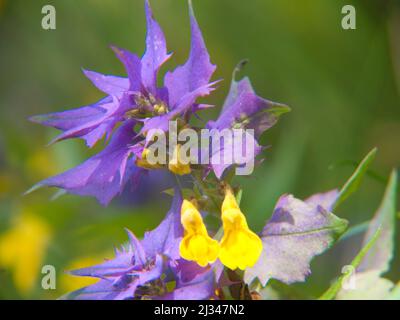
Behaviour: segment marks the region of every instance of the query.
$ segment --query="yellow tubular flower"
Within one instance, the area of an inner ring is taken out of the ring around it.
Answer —
[[[256,234],[249,229],[244,215],[241,211],[231,190],[227,189],[225,197],[222,206],[222,212],[221,216],[223,224],[224,234],[220,244],[220,251],[219,258],[225,266],[233,270],[237,268],[243,270],[254,265],[257,261],[262,251],[262,241]]]
[[[217,259],[219,251],[219,245],[217,241],[209,237],[208,233],[204,224],[200,213],[191,201],[184,200],[181,209],[181,220],[184,230],[184,236],[180,244],[180,248],[179,248],[181,257],[187,260],[194,261],[204,268],[209,263],[213,262]]]
[[[183,164],[180,159],[182,158],[181,151],[181,145],[178,144],[174,149],[172,158],[168,165],[169,170],[174,173],[179,175],[183,175],[191,173],[191,171],[190,164]]]

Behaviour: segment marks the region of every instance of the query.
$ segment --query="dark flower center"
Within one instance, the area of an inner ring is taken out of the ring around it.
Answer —
[[[134,118],[145,118],[163,115],[169,112],[168,108],[165,102],[161,100],[156,98],[151,94],[144,95],[140,93],[134,95],[133,101],[134,109],[130,110],[125,114],[125,118],[129,119]]]

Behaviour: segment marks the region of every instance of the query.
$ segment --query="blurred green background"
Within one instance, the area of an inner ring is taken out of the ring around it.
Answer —
[[[400,3],[396,1],[372,0],[368,1],[304,0],[296,4],[291,0],[193,0],[197,18],[202,29],[212,60],[218,67],[214,79],[224,78],[220,88],[207,101],[217,106],[216,110],[205,112],[204,118],[215,116],[228,90],[232,71],[238,61],[247,57],[250,61],[243,73],[249,75],[257,92],[264,97],[290,105],[293,111],[282,118],[278,125],[263,135],[263,143],[272,146],[265,151],[266,160],[253,176],[237,179],[244,186],[243,207],[251,226],[259,231],[270,215],[277,198],[284,193],[292,193],[300,198],[341,186],[370,149],[378,146],[378,155],[361,188],[336,214],[349,220],[352,225],[368,220],[378,207],[389,171],[400,164]],[[87,150],[82,141],[66,141],[50,147],[45,146],[58,132],[27,122],[30,115],[66,110],[96,101],[103,96],[82,74],[81,67],[104,73],[123,74],[123,68],[108,46],[112,43],[141,54],[144,50],[145,22],[143,0],[118,0],[44,1],[0,0],[0,299],[25,298],[52,299],[86,283],[64,274],[63,270],[87,265],[112,256],[113,246],[127,240],[123,228],[128,227],[139,236],[159,224],[169,205],[168,201],[155,201],[133,205],[131,201],[117,199],[107,208],[101,207],[95,200],[68,195],[51,201],[54,190],[41,190],[25,197],[21,194],[38,181],[78,164],[99,149]],[[189,48],[189,23],[186,0],[151,0],[154,14],[166,33],[169,50],[176,52],[163,71],[185,61]],[[294,286],[301,296],[313,297],[323,292],[358,249],[357,239],[353,239],[316,258],[312,264],[313,273],[308,283]],[[41,265],[53,264],[58,272],[57,290],[41,290]],[[47,4],[55,5],[57,15],[57,29],[46,31],[41,28],[41,7]],[[354,4],[357,14],[357,30],[341,29],[341,8],[346,4]],[[400,280],[400,261],[398,253],[388,278]]]

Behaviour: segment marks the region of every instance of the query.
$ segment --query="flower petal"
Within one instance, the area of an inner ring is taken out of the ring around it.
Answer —
[[[92,285],[75,291],[67,294],[60,299],[65,300],[114,300],[120,293],[114,289],[113,282],[108,279],[104,279]]]
[[[37,123],[47,126],[56,128],[64,132],[52,140],[50,144],[63,140],[73,138],[81,138],[85,140],[87,145],[91,147],[106,134],[110,134],[119,118],[118,114],[119,102],[111,97],[107,97],[92,105],[87,106],[67,111],[35,116],[30,118],[31,121]]]
[[[277,121],[280,115],[291,110],[287,106],[264,99],[256,95],[251,85],[250,81],[247,77],[237,82],[233,79],[231,88],[220,115],[216,121],[210,121],[207,126],[211,128],[221,129],[230,128],[254,129],[255,133],[255,138],[259,137],[263,132],[273,126]]]
[[[127,50],[113,46],[112,45],[112,49],[123,64],[126,70],[129,80],[130,84],[129,89],[131,91],[137,92],[141,91],[142,87],[142,81],[141,74],[142,66],[140,58],[136,55],[132,53]]]
[[[148,0],[145,0],[145,7],[147,23],[146,50],[144,55],[141,61],[142,65],[141,73],[143,84],[147,90],[151,92],[154,95],[156,95],[157,77],[158,71],[161,66],[170,56],[167,52],[165,37],[163,32],[161,28],[158,23],[154,20],[152,11]]]
[[[187,261],[181,259],[174,262],[172,270],[176,278],[176,285],[175,290],[159,298],[163,300],[205,300],[214,297],[214,293],[216,288],[214,269],[211,267],[203,268],[193,262]]]
[[[101,152],[80,165],[63,173],[40,182],[30,190],[33,190],[43,186],[57,187],[65,190],[69,193],[85,196],[95,196],[101,204],[106,205],[118,194],[122,191],[125,185],[138,170],[143,170],[133,165],[133,161],[128,162],[129,156],[134,152],[130,144],[134,135],[133,129],[134,121],[128,121],[121,126],[116,132],[107,147]]]
[[[179,258],[179,243],[183,235],[183,229],[180,222],[180,210],[182,203],[182,196],[179,190],[175,188],[174,196],[171,207],[166,216],[166,217],[157,228],[149,232],[146,232],[142,241],[142,244],[147,255],[152,256],[158,253],[162,253],[168,256],[172,259],[176,259]]]
[[[166,73],[165,80],[165,85],[168,89],[169,93],[169,104],[172,109],[178,106],[182,98],[188,94],[195,91],[200,87],[204,87],[206,91],[198,92],[198,96],[208,94],[211,92],[211,88],[207,85],[216,67],[212,64],[199,27],[193,12],[191,2],[189,2],[190,17],[191,23],[191,48],[189,57],[187,61],[184,65],[177,67],[174,71]]]
[[[106,75],[92,71],[87,70],[83,70],[86,77],[90,79],[95,86],[100,90],[105,93],[112,96],[114,95],[118,95],[128,90],[129,90],[129,79],[127,78],[110,75]]]

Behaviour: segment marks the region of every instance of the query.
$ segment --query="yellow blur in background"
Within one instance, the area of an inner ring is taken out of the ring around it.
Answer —
[[[24,295],[28,294],[34,286],[38,278],[46,251],[52,236],[52,232],[49,226],[39,217],[29,212],[23,212],[18,215],[9,230],[0,235],[0,266],[11,272],[15,285],[20,292]]]

